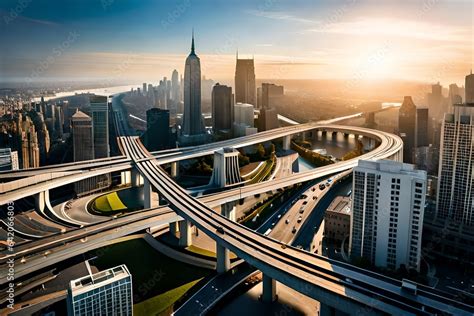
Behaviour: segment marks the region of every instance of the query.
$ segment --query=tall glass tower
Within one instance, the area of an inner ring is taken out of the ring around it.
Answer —
[[[185,63],[184,86],[184,103],[183,126],[183,135],[190,136],[202,134],[205,133],[201,110],[201,79],[200,58],[195,54],[194,37],[194,33],[193,31],[191,50],[191,52],[187,58]]]

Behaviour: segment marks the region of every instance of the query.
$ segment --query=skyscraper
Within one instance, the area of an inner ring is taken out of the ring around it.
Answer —
[[[74,161],[77,162],[77,161],[90,160],[94,159],[94,136],[92,124],[92,120],[89,116],[82,112],[78,110],[72,117],[73,148],[73,153]]]
[[[183,135],[188,135],[190,136],[202,134],[204,133],[204,127],[201,110],[201,81],[200,58],[195,54],[194,35],[193,33],[191,49],[191,52],[187,58],[185,64],[184,87],[184,103],[183,126]]]
[[[93,315],[132,315],[133,304],[132,287],[132,276],[125,265],[121,265],[107,270],[88,275],[84,277],[71,281],[68,288],[67,304],[68,310],[68,315],[72,316]]]
[[[405,96],[404,101],[402,105],[399,110],[399,131],[400,135],[403,140],[404,144],[403,151],[403,161],[408,163],[412,163],[413,159],[413,150],[415,146],[415,140],[416,118],[416,107],[412,100],[411,96]]]
[[[246,103],[251,104],[255,107],[257,106],[256,89],[256,80],[254,63],[254,59],[239,59],[237,55],[236,65],[235,80],[235,103]]]
[[[419,147],[429,146],[428,129],[429,118],[428,113],[428,108],[417,108],[416,111],[416,136],[415,147]]]
[[[450,220],[468,225],[474,225],[474,155],[474,103],[454,104],[454,113],[445,114],[444,120],[442,124],[438,178],[438,189],[436,217],[443,220]]]
[[[176,69],[172,72],[171,89],[171,99],[176,103],[180,101],[180,95],[179,76],[178,72]]]
[[[254,127],[254,109],[253,105],[249,104],[237,103],[234,107],[234,136],[243,136],[250,133],[256,132],[256,129]]]
[[[94,150],[95,158],[104,158],[109,157],[109,135],[108,104],[106,96],[90,96],[90,105],[92,117],[94,137]]]
[[[234,116],[234,107],[232,93],[232,88],[225,85],[221,85],[218,83],[213,87],[212,96],[212,121],[213,129],[215,133],[222,132],[231,132]]]
[[[471,73],[465,77],[465,102],[468,103],[474,103],[474,74],[472,74],[472,70],[471,69]]]
[[[275,98],[276,97],[283,96],[284,94],[284,87],[269,83],[262,83],[262,85],[261,89],[259,89],[261,95],[259,96],[260,98],[259,107],[262,108],[268,108],[272,107],[272,105],[271,100]]]
[[[145,134],[144,141],[146,148],[150,151],[155,151],[164,149],[169,148],[170,144],[170,132],[169,128],[170,122],[170,115],[169,110],[165,110],[156,108],[152,108],[146,112],[147,122],[147,129]]]
[[[420,255],[427,176],[425,171],[415,170],[413,165],[388,160],[374,161],[367,161],[359,160],[358,165],[353,172],[353,209],[351,223],[349,250],[352,258],[363,257],[376,266],[397,269],[403,264],[407,267],[419,270],[420,266]]]

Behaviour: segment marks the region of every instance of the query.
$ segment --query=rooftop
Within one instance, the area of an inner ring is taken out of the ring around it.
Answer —
[[[70,288],[74,293],[88,291],[92,287],[96,288],[104,285],[110,283],[114,282],[125,277],[130,276],[130,273],[125,265],[122,265],[102,271],[74,280],[70,281]]]
[[[349,197],[343,196],[337,196],[331,203],[328,208],[327,210],[328,212],[332,212],[351,215],[351,201]]]

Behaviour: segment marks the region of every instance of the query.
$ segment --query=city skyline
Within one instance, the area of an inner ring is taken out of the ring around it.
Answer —
[[[342,1],[314,4],[308,1],[289,3],[276,1],[255,3],[249,1],[233,2],[227,5],[214,0],[198,3],[187,1],[170,4],[159,4],[146,1],[130,4],[104,0],[100,1],[78,1],[56,2],[53,10],[42,8],[41,1],[27,2],[6,1],[0,5],[1,37],[9,43],[2,57],[3,81],[48,80],[94,80],[127,75],[127,80],[134,81],[141,79],[156,80],[156,74],[164,74],[175,68],[182,74],[182,60],[187,50],[184,39],[189,37],[192,27],[196,29],[196,39],[199,43],[203,67],[202,73],[216,80],[231,79],[237,50],[242,58],[255,58],[258,78],[293,79],[339,79],[356,78],[360,80],[400,79],[414,81],[452,83],[462,84],[463,75],[472,67],[472,6],[471,1],[401,2],[391,1],[375,5],[370,1]]]

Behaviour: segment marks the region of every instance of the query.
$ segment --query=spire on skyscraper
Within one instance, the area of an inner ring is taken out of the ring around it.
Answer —
[[[194,29],[193,27],[192,34],[192,41],[191,50],[191,54],[195,54],[195,50],[194,37]]]

